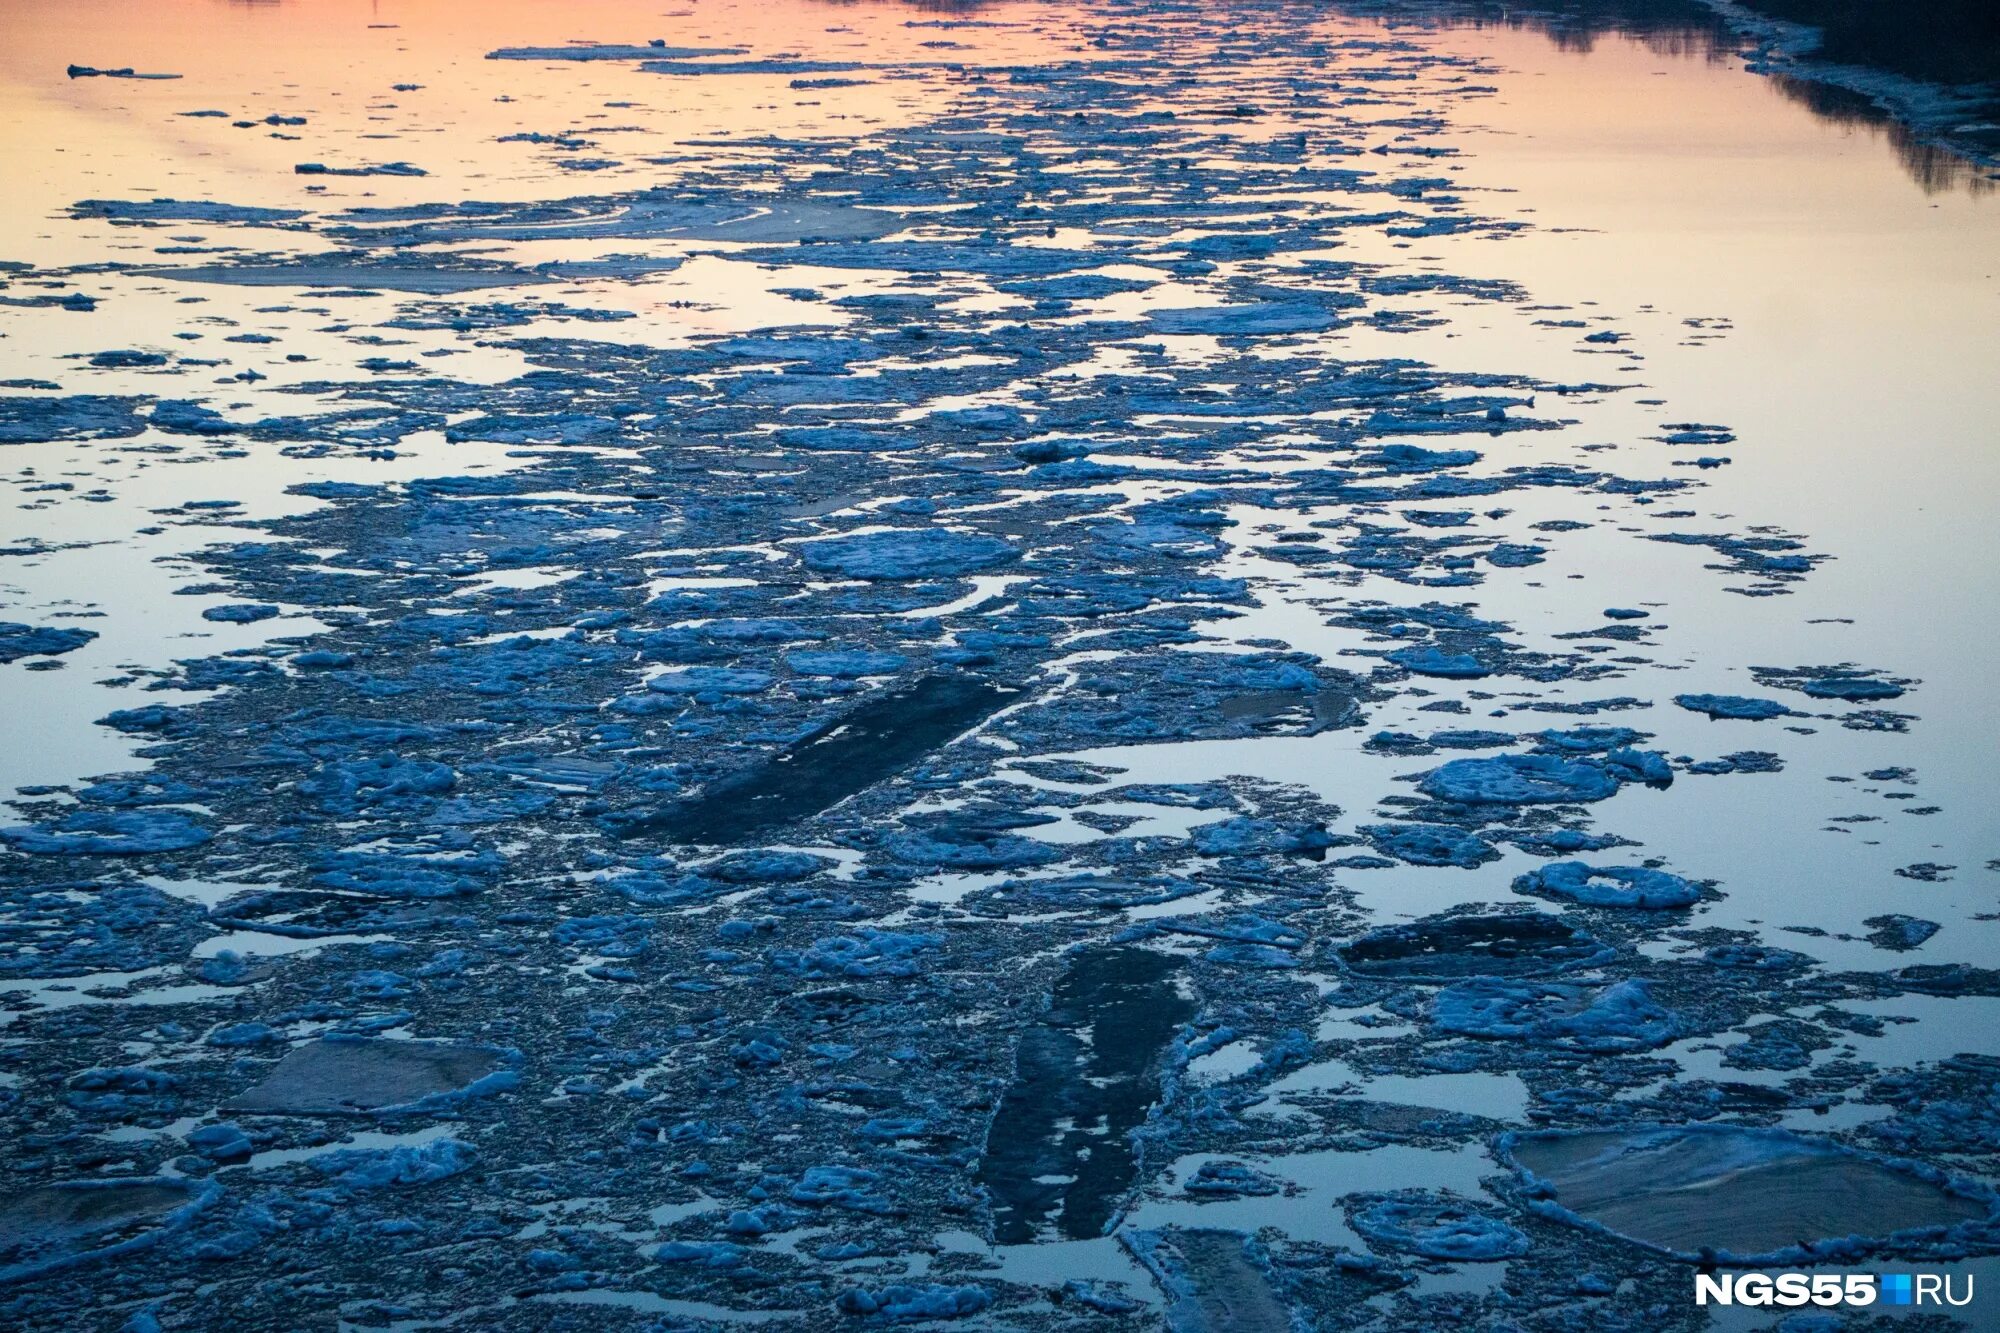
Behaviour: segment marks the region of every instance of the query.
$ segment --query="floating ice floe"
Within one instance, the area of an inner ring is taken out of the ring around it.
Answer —
[[[1515,892],[1592,906],[1663,910],[1690,907],[1703,897],[1701,885],[1667,872],[1646,867],[1620,866],[1592,866],[1580,861],[1564,861],[1541,867],[1514,880]]]
[[[1953,1238],[1970,1239],[1992,1223],[1994,1195],[1932,1169],[1861,1153],[1830,1141],[1777,1130],[1716,1124],[1617,1130],[1507,1135],[1500,1142],[1501,1156],[1522,1173],[1527,1206],[1546,1216],[1603,1231],[1686,1260],[1709,1259],[1749,1266],[1860,1261],[1880,1251],[1939,1258],[1962,1252]]]

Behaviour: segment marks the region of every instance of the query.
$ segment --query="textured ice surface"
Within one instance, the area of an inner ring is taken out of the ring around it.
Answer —
[[[212,1184],[168,1178],[110,1178],[59,1181],[16,1191],[0,1209],[0,1284],[16,1282],[93,1261],[102,1261],[141,1250],[160,1240],[166,1232],[184,1225],[212,1201],[218,1191]]]
[[[1681,707],[1708,715],[1711,719],[1723,719],[1757,721],[1787,715],[1792,711],[1779,701],[1739,696],[1707,694],[1685,694],[1676,696],[1675,701]]]
[[[1643,981],[1624,981],[1600,990],[1565,983],[1523,983],[1483,978],[1457,984],[1439,993],[1432,1005],[1431,1020],[1440,1030],[1472,1037],[1544,1043],[1559,1048],[1601,1053],[1640,1051],[1664,1045],[1682,1032],[1681,1019],[1656,1001]]]
[[[486,1084],[485,1092],[513,1085],[513,1076],[502,1069],[502,1052],[480,1046],[443,1042],[379,1039],[325,1038],[289,1052],[261,1081],[230,1099],[224,1108],[237,1113],[332,1114],[378,1114],[443,1103]]]
[[[1614,951],[1565,922],[1538,912],[1505,915],[1443,917],[1379,928],[1340,946],[1339,957],[1349,970],[1361,976],[1414,980],[1451,980],[1468,977],[1534,976],[1603,964],[1611,960]]]
[[[0,841],[17,851],[39,855],[62,856],[102,855],[133,856],[191,848],[208,841],[213,834],[185,816],[171,811],[103,810],[73,813],[51,826],[19,826],[0,829]]]
[[[1994,1067],[1975,1054],[2000,982],[1979,960],[1982,854],[1915,707],[1927,652],[1843,623],[1865,555],[1777,527],[1800,497],[1768,416],[1724,427],[1682,361],[1723,332],[1645,270],[1564,291],[1571,205],[1499,166],[1521,137],[1480,131],[1530,86],[1494,44],[1544,40],[1423,0],[1378,23],[1349,6],[992,10],[722,8],[482,13],[471,27],[336,16],[308,51],[290,9],[211,15],[178,84],[44,80],[88,137],[23,165],[18,238],[0,272],[0,437],[14,519],[0,552],[13,812],[0,822],[0,1120],[10,1137],[7,1327],[661,1329],[686,1326],[1278,1329],[1688,1326],[1685,1269],[1574,1218],[1495,1164],[1501,1134],[1814,1127],[1829,1144],[2000,1176]],[[1996,1252],[1976,1224],[1923,1243],[1940,1262]],[[1580,46],[1682,70],[1571,15]],[[77,1231],[85,1184],[110,1223]]]
[[[0,624],[0,666],[24,657],[39,656],[57,656],[74,651],[98,636],[94,631],[70,627],[37,627],[8,622]]]
[[[1425,776],[1420,786],[1424,793],[1442,800],[1465,804],[1517,805],[1598,801],[1615,794],[1619,780],[1600,764],[1565,760],[1553,755],[1504,755],[1495,758],[1454,760]]]
[[[1019,553],[1006,542],[987,536],[959,534],[937,529],[886,531],[808,543],[801,548],[801,558],[810,569],[864,579],[914,579],[975,573],[1001,566],[1017,558]]]
[[[1577,860],[1546,865],[1516,879],[1514,887],[1517,892],[1592,906],[1667,909],[1688,907],[1701,899],[1701,887],[1686,879],[1654,868],[1621,866],[1595,867]]]
[[[1489,1262],[1519,1256],[1530,1248],[1527,1236],[1493,1213],[1457,1200],[1412,1193],[1383,1196],[1362,1195],[1350,1200],[1351,1224],[1367,1240],[1386,1249],[1417,1254],[1433,1259]]]
[[[1505,1149],[1532,1182],[1548,1187],[1546,1208],[1664,1250],[1687,1255],[1711,1250],[1740,1262],[1798,1256],[1801,1247],[1859,1258],[1880,1244],[1906,1236],[1936,1236],[1992,1216],[1991,1199],[1962,1193],[1931,1175],[1853,1152],[1830,1142],[1777,1131],[1713,1126],[1518,1136]]]

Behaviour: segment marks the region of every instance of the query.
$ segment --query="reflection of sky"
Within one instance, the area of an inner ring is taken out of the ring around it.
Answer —
[[[530,199],[643,187],[672,173],[636,160],[694,138],[862,132],[919,118],[936,94],[930,84],[860,72],[861,87],[792,90],[789,76],[692,78],[642,73],[626,62],[546,64],[482,59],[493,48],[593,41],[747,48],[755,58],[795,53],[818,60],[943,63],[966,53],[933,43],[976,42],[985,63],[1049,57],[1057,44],[1024,26],[1040,9],[1011,10],[1006,26],[970,32],[906,25],[927,15],[901,6],[832,6],[807,0],[703,5],[676,17],[628,0],[580,8],[523,0],[360,4],[342,0],[295,0],[269,5],[142,5],[110,0],[23,0],[8,7],[8,41],[0,46],[0,114],[7,122],[11,187],[0,208],[7,257],[57,262],[69,238],[34,224],[79,198],[162,195],[263,205],[391,205],[445,198]],[[340,166],[407,160],[431,173],[425,179],[294,177],[300,161]],[[183,75],[174,81],[65,78],[71,63]],[[498,137],[521,132],[590,136],[596,146],[570,154]],[[627,168],[595,172],[550,169],[565,157],[622,159]],[[273,115],[307,117],[305,126],[231,126]],[[211,108],[229,113],[222,120],[181,115]]]
[[[1717,673],[1705,663],[1865,663],[1923,679],[1903,710],[1921,715],[1910,737],[1861,735],[1826,725],[1802,748],[1761,725],[1710,724],[1695,715],[1649,717],[1671,753],[1780,748],[1795,761],[1782,777],[1680,782],[1667,801],[1620,796],[1605,824],[1655,846],[1699,847],[1738,874],[1713,918],[1850,929],[1876,911],[1902,911],[1951,923],[1922,959],[1991,962],[1992,926],[1966,919],[1988,910],[2000,829],[1987,794],[2000,717],[1990,692],[1990,657],[2000,637],[2000,586],[1989,504],[2000,474],[1992,433],[2000,392],[1991,370],[2000,320],[2000,223],[1992,196],[1924,194],[1880,138],[1808,116],[1765,80],[1610,39],[1582,59],[1526,35],[1490,31],[1453,37],[1515,71],[1474,115],[1488,130],[1468,138],[1467,184],[1514,189],[1541,226],[1495,250],[1459,239],[1426,244],[1450,272],[1510,276],[1546,302],[1591,302],[1635,338],[1644,386],[1591,422],[1592,437],[1625,442],[1647,430],[1637,397],[1666,399],[1665,412],[1728,425],[1740,436],[1700,504],[1744,523],[1769,522],[1836,556],[1781,600],[1721,596],[1693,553],[1581,532],[1556,555],[1538,593],[1512,583],[1483,599],[1527,630],[1552,606],[1598,606],[1607,579],[1660,600],[1686,671],[1649,670],[1609,692],[1654,697],[1697,690],[1764,694],[1741,672]],[[1563,376],[1564,342],[1522,327],[1517,309],[1461,310],[1446,338],[1415,335],[1426,360]],[[1944,806],[1936,816],[1897,815],[1892,804],[1826,778],[1896,764],[1918,768],[1917,806]],[[1844,968],[1882,966],[1872,950],[1795,936],[1782,941]],[[1921,860],[1959,866],[1950,884],[1894,879],[1892,868]],[[1683,318],[1720,316],[1734,325],[1719,342],[1689,344]],[[1824,832],[1829,815],[1880,814],[1884,822]],[[1543,608],[1492,602],[1492,595],[1540,598]]]
[[[1529,6],[1502,6],[1477,0],[1443,0],[1425,20],[1453,27],[1537,32],[1565,52],[1589,54],[1605,42],[1642,44],[1651,53],[1730,64],[1747,43],[1712,5],[1696,0],[1548,0]],[[1780,94],[1843,126],[1865,126],[1885,137],[1910,174],[1928,189],[1991,189],[1992,171],[1926,141],[1890,120],[1872,99],[1847,87],[1767,70]],[[1910,22],[1898,29],[1897,50],[1876,49],[1867,33],[1855,28],[1838,40],[1846,78],[1859,77],[1856,87],[1896,83],[1906,74],[1976,83],[1993,78],[1990,34],[1983,34],[1986,43],[1959,43],[1949,51],[1937,35],[1952,24],[1941,5],[1929,23]],[[1955,139],[1972,138],[1991,147],[1997,142],[1985,112],[1974,106],[1951,127]],[[1810,59],[1797,67],[1807,75],[1826,66]]]
[[[1800,699],[1758,687],[1739,666],[1854,662],[1922,679],[1899,709],[1920,716],[1908,736],[1853,733],[1829,720],[1797,719],[1817,730],[1802,740],[1779,723],[1717,723],[1670,706],[1598,720],[1640,726],[1667,752],[1703,758],[1751,748],[1784,752],[1791,764],[1782,775],[1682,780],[1668,794],[1630,788],[1595,810],[1597,825],[1642,843],[1627,856],[1668,856],[1675,870],[1720,881],[1727,897],[1702,912],[1700,924],[1759,931],[1833,969],[1874,970],[1894,961],[1864,942],[1797,935],[1788,926],[1865,935],[1867,917],[1896,910],[1948,925],[1915,960],[1982,964],[2000,953],[1984,865],[2000,853],[2000,826],[1986,795],[2000,720],[1988,687],[1990,653],[2000,643],[2000,579],[1988,497],[2000,485],[2000,460],[1991,446],[2000,390],[1992,375],[2000,265],[1994,197],[1928,193],[1903,170],[1890,143],[1868,131],[1816,118],[1770,81],[1709,61],[1604,34],[1587,49],[1559,49],[1531,30],[1459,28],[1427,39],[1482,57],[1503,69],[1491,99],[1452,111],[1464,152],[1455,185],[1502,214],[1514,209],[1538,223],[1502,244],[1476,237],[1399,241],[1356,232],[1340,257],[1522,283],[1542,309],[1465,301],[1445,328],[1410,334],[1356,327],[1327,336],[1331,355],[1406,356],[1453,368],[1635,386],[1589,407],[1563,402],[1584,423],[1532,447],[1532,460],[1590,463],[1580,446],[1617,442],[1626,472],[1666,476],[1686,453],[1641,442],[1689,415],[1729,426],[1733,466],[1706,476],[1699,523],[1638,519],[1625,530],[1574,531],[1527,580],[1492,580],[1467,594],[1536,649],[1610,605],[1648,604],[1671,653],[1598,685],[1558,686],[1550,697],[1577,700],[1628,694],[1664,704],[1674,693],[1723,692]],[[1389,774],[1416,774],[1450,757],[1373,757],[1356,734],[1126,747],[1081,753],[1091,762],[1128,768],[1134,781],[1192,781],[1241,774],[1303,784],[1348,812],[1342,828],[1370,821]],[[1781,599],[1742,598],[1723,591],[1745,581],[1703,571],[1709,552],[1631,539],[1651,520],[1659,529],[1737,530],[1754,522],[1805,536],[1808,549],[1837,556]],[[1510,879],[1533,863],[1517,853],[1476,873],[1402,869],[1351,873],[1344,880],[1379,918],[1412,917],[1477,900],[1506,900]],[[1232,637],[1275,637],[1338,661],[1365,640],[1321,625],[1313,599],[1335,595],[1279,566],[1243,558],[1232,571],[1292,584],[1248,619],[1229,622]],[[1425,733],[1443,725],[1529,732],[1576,719],[1507,710],[1506,685],[1425,681],[1473,713],[1463,719],[1415,712],[1419,697],[1377,706],[1366,729]],[[1557,490],[1516,492],[1509,530],[1547,519],[1597,518],[1595,498]],[[1916,1027],[1859,1042],[1864,1055],[1897,1063],[1965,1043],[1964,1024],[1918,1039]],[[1638,357],[1578,354],[1577,330],[1535,327],[1535,318],[1583,319],[1632,334]],[[1894,784],[1829,780],[1907,764],[1917,770],[1916,800],[1890,802]],[[1421,599],[1386,579],[1337,592],[1399,604]],[[1922,860],[1957,866],[1950,882],[1907,881],[1893,870]],[[1151,290],[1147,304],[1178,304],[1182,294]],[[1833,816],[1875,815],[1879,822],[1834,825]],[[1245,532],[1270,515],[1239,513]],[[1407,308],[1436,306],[1434,296],[1408,298]],[[1944,808],[1935,815],[1901,813],[1905,806]]]

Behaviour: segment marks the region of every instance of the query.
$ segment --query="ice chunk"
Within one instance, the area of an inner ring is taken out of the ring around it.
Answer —
[[[1889,681],[1872,679],[1843,677],[1809,680],[1799,688],[1810,697],[1851,702],[1886,700],[1899,698],[1905,691],[1903,686]]]
[[[788,882],[806,878],[836,864],[830,858],[801,852],[775,851],[747,851],[732,853],[699,868],[701,875],[731,884],[750,884]]]
[[[288,1053],[262,1081],[223,1104],[228,1111],[296,1115],[381,1115],[441,1108],[459,1100],[512,1086],[516,1075],[505,1065],[506,1053],[495,1048],[463,1043],[331,1036],[308,1044]]]
[[[1411,823],[1368,825],[1359,830],[1378,851],[1401,860],[1423,866],[1452,866],[1469,869],[1499,858],[1500,852],[1485,840],[1467,831],[1447,825]]]
[[[1161,333],[1236,337],[1259,335],[1316,332],[1327,330],[1337,322],[1334,316],[1312,302],[1274,302],[1156,310],[1149,313],[1148,320]]]
[[[1701,899],[1701,886],[1671,873],[1645,867],[1594,867],[1579,861],[1566,861],[1541,867],[1514,880],[1515,892],[1592,906],[1655,909],[1675,909],[1690,906]]]
[[[1276,854],[1298,854],[1314,857],[1321,856],[1334,840],[1324,827],[1314,824],[1296,824],[1246,817],[1239,817],[1196,827],[1190,833],[1195,850],[1206,856],[1225,857]]]
[[[771,961],[776,969],[812,978],[833,978],[916,977],[921,970],[915,955],[944,941],[938,936],[863,928],[850,936],[824,937],[802,952],[774,951]]]
[[[20,826],[0,828],[0,839],[19,852],[48,855],[135,855],[188,849],[209,842],[214,834],[181,813],[159,810],[74,811],[55,826]]]
[[[746,47],[676,47],[657,41],[646,45],[632,45],[609,43],[580,43],[566,46],[501,48],[488,53],[485,59],[548,62],[606,62],[696,58],[715,55],[742,54]]]
[[[1868,918],[1863,924],[1871,928],[1867,939],[1877,947],[1892,951],[1906,951],[1920,947],[1940,930],[1940,926],[1934,922],[1901,914],[1886,914]]]
[[[876,1289],[852,1288],[842,1292],[835,1302],[841,1313],[856,1316],[869,1316],[888,1322],[906,1322],[964,1318],[980,1313],[991,1304],[991,1297],[985,1288],[975,1285],[899,1284]]]
[[[1689,1260],[1709,1251],[1736,1263],[1787,1263],[1804,1260],[1809,1245],[1814,1261],[1851,1260],[1899,1239],[1940,1236],[1955,1227],[1987,1221],[1995,1200],[1927,1168],[1870,1157],[1824,1140],[1772,1129],[1701,1125],[1630,1130],[1510,1135],[1501,1140],[1501,1156],[1547,1194],[1529,1205],[1551,1217],[1606,1231]]]
[[[96,218],[118,221],[165,222],[192,222],[222,224],[261,225],[294,221],[305,216],[303,210],[232,205],[205,201],[187,201],[170,198],[156,198],[145,201],[85,199],[71,206],[70,215],[76,218]]]
[[[130,1253],[156,1243],[166,1233],[184,1225],[222,1193],[215,1184],[178,1179],[129,1177],[18,1185],[0,1207],[0,1284],[16,1282],[85,1262]]]
[[[1608,1054],[1647,1050],[1667,1044],[1681,1034],[1680,1018],[1653,1000],[1645,982],[1632,979],[1597,991],[1569,984],[1521,982],[1484,978],[1456,984],[1440,993],[1432,1003],[1431,1020],[1442,1031],[1479,1038],[1527,1041],[1598,1054]]]
[[[1339,947],[1338,956],[1347,970],[1358,975],[1398,980],[1456,980],[1469,977],[1527,977],[1600,965],[1613,959],[1616,951],[1558,918],[1537,912],[1471,916],[1446,916],[1382,927]]]
[[[1464,804],[1522,804],[1588,802],[1606,799],[1618,791],[1618,781],[1600,765],[1567,760],[1553,755],[1530,754],[1454,760],[1424,775],[1418,789],[1437,799]]]
[[[0,622],[0,664],[10,663],[27,656],[55,656],[70,652],[99,637],[94,631],[75,628],[37,627],[11,622]]]
[[[894,675],[908,665],[910,659],[898,653],[859,651],[803,651],[786,655],[785,664],[798,674],[839,679],[856,679],[871,676]]]
[[[666,672],[647,681],[648,689],[659,693],[699,695],[711,693],[721,695],[744,695],[760,693],[770,688],[776,680],[770,673],[751,669],[713,668],[695,667]]]
[[[1019,558],[1021,552],[1002,539],[978,534],[964,534],[940,528],[890,530],[808,542],[800,548],[802,560],[814,571],[870,580],[911,579],[970,574],[996,568]]]
[[[241,603],[215,606],[205,609],[202,614],[205,620],[223,623],[252,623],[278,616],[282,612],[278,606],[265,603]]]
[[[8,445],[67,440],[127,438],[143,433],[147,424],[134,410],[144,400],[96,395],[53,397],[30,395],[0,395],[0,444]]]
[[[477,1154],[469,1144],[447,1137],[418,1145],[404,1145],[389,1149],[345,1149],[322,1153],[308,1160],[314,1169],[352,1191],[429,1184],[461,1174],[474,1166]]]
[[[1490,674],[1488,668],[1477,658],[1469,654],[1444,652],[1434,646],[1399,650],[1388,655],[1388,660],[1416,674],[1451,679],[1476,679]]]
[[[1792,710],[1777,701],[1744,696],[1709,694],[1683,694],[1675,696],[1675,703],[1685,709],[1706,714],[1712,719],[1761,720],[1790,715]]]
[[[1530,1246],[1526,1235],[1492,1212],[1450,1195],[1401,1190],[1391,1194],[1351,1196],[1346,1202],[1350,1226],[1369,1241],[1385,1248],[1453,1262],[1489,1262],[1525,1254]]]
[[[1201,1199],[1217,1199],[1274,1196],[1284,1190],[1283,1182],[1277,1178],[1236,1161],[1206,1161],[1183,1185],[1184,1191]]]
[[[532,270],[460,260],[423,263],[407,257],[383,263],[335,255],[282,261],[220,264],[138,270],[139,275],[187,282],[259,287],[343,288],[431,293],[455,292],[482,288],[541,284],[557,280],[549,275]]]

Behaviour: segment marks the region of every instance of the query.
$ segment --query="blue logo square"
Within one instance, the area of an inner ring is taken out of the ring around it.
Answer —
[[[1885,1274],[1880,1277],[1883,1299],[1886,1304],[1907,1305],[1913,1302],[1912,1276],[1908,1274]]]

